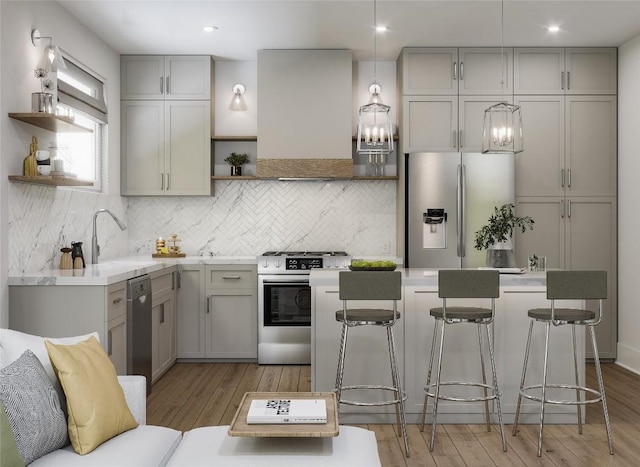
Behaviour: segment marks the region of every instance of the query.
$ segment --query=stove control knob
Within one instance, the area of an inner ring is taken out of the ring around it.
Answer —
[[[275,260],[275,264],[276,268],[280,268],[281,264],[280,260]]]
[[[267,268],[269,266],[269,262],[268,259],[265,258],[263,263],[263,267]]]

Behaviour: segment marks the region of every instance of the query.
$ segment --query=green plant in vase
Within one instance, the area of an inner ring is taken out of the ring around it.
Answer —
[[[242,176],[242,166],[249,162],[249,156],[245,153],[240,154],[233,152],[223,160],[228,163],[231,167],[231,176]]]
[[[522,233],[533,229],[534,221],[530,216],[521,217],[515,215],[515,206],[512,204],[505,204],[499,207],[494,207],[494,212],[489,218],[487,224],[475,232],[475,249],[480,250],[487,249],[487,266],[494,267],[516,267],[514,254],[511,242],[513,234],[516,229],[520,229]]]

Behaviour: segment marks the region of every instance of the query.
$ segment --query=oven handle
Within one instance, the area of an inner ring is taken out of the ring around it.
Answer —
[[[272,283],[283,284],[285,283],[295,285],[304,284],[308,284],[309,280],[308,276],[297,276],[293,277],[289,276],[279,276],[275,275],[273,276],[263,277],[259,277],[259,281],[263,284],[268,284]]]
[[[277,281],[265,281],[264,280],[263,285],[269,285],[274,284],[287,286],[291,285],[292,286],[309,285],[309,281],[281,281],[283,282]]]

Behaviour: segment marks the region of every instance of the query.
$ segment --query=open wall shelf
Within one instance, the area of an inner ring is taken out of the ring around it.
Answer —
[[[42,113],[9,113],[9,117],[53,132],[59,133],[62,132],[92,132],[92,130],[76,124],[71,118]]]

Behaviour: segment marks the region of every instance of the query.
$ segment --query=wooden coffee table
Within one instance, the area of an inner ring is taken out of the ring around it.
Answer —
[[[246,437],[334,437],[339,435],[338,414],[335,393],[331,392],[246,392],[239,406],[228,430],[229,436]],[[251,402],[255,399],[325,399],[327,411],[327,424],[246,424],[247,415]]]

